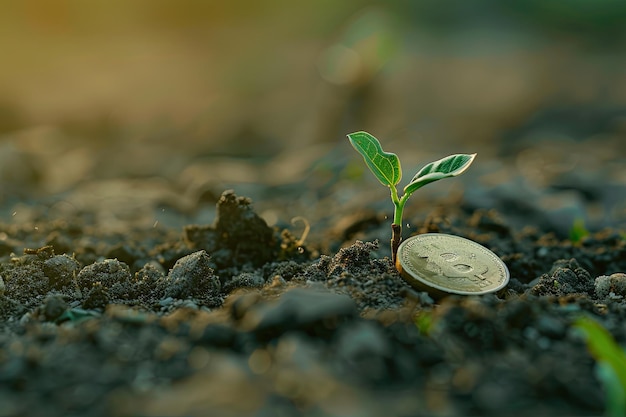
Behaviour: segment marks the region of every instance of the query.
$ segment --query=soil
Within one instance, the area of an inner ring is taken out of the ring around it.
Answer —
[[[250,199],[225,190],[217,201],[215,222],[174,228],[127,227],[125,234],[93,226],[88,216],[77,216],[72,222],[57,221],[43,214],[28,221],[0,224],[0,416],[387,416],[456,415],[507,416],[602,415],[605,405],[605,392],[583,338],[571,326],[583,314],[599,320],[622,346],[626,343],[626,285],[626,240],[620,231],[608,228],[575,242],[538,227],[520,227],[497,212],[477,208],[461,198],[433,206],[407,233],[444,232],[472,239],[497,253],[510,269],[511,283],[498,294],[465,297],[451,296],[435,301],[426,293],[418,293],[403,281],[388,257],[388,243],[366,237],[390,234],[388,220],[373,212],[354,212],[326,232],[326,240],[302,241],[302,233],[270,225],[255,212]]]

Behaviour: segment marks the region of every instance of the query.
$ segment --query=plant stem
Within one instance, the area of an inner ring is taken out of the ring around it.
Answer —
[[[392,261],[394,265],[396,264],[397,254],[398,249],[401,242],[401,238],[402,226],[395,223],[391,225],[392,230],[391,247],[392,257]]]
[[[392,225],[391,224],[392,232],[391,245],[392,261],[394,265],[396,264],[397,254],[398,249],[402,239],[402,223],[403,209],[407,199],[408,199],[408,194],[406,194],[401,198],[398,197],[397,189],[395,187],[390,187],[391,191],[391,197],[395,208],[394,213],[394,219]]]

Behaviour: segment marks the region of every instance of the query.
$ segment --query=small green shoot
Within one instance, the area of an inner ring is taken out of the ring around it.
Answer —
[[[577,244],[581,242],[583,238],[589,235],[590,233],[585,226],[585,221],[581,218],[575,219],[569,232],[571,243]]]
[[[433,326],[434,320],[432,311],[421,311],[413,317],[414,322],[420,334],[425,335],[423,336],[428,336]]]
[[[372,134],[362,131],[346,135],[352,145],[363,157],[366,164],[381,184],[390,188],[392,201],[395,207],[392,228],[391,251],[394,265],[396,261],[397,251],[401,241],[403,211],[407,200],[415,191],[427,184],[446,178],[457,176],[464,172],[474,160],[476,154],[459,154],[451,155],[428,164],[418,171],[408,184],[403,189],[404,193],[400,198],[396,187],[402,177],[400,161],[396,154],[383,151],[381,144]]]
[[[606,410],[607,416],[611,417],[626,416],[626,353],[617,343],[610,333],[600,324],[596,321],[587,317],[582,317],[575,322],[574,326],[582,331],[586,339],[588,348],[594,358],[596,359],[598,367],[598,376],[601,380],[606,390]]]

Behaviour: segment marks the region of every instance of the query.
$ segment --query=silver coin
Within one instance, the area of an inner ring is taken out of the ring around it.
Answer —
[[[427,291],[436,296],[440,296],[448,294],[477,295],[495,292],[505,287],[509,281],[509,272],[507,267],[497,255],[483,246],[473,241],[461,237],[445,234],[429,233],[415,236],[407,239],[399,246],[396,262],[396,266],[404,279],[415,288],[421,291]]]

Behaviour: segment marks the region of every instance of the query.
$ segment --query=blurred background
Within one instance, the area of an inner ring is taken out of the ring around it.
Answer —
[[[452,153],[479,152],[476,162],[464,176],[425,188],[412,197],[415,214],[448,197],[461,195],[466,208],[497,209],[516,226],[537,225],[565,237],[575,223],[591,230],[626,227],[626,178],[624,145],[626,137],[626,2],[619,0],[510,0],[332,1],[298,2],[275,0],[217,2],[209,0],[19,0],[0,0],[0,220],[14,223],[82,217],[98,225],[122,230],[130,223],[138,227],[178,227],[189,222],[212,222],[216,200],[227,187],[254,199],[256,209],[271,224],[288,224],[293,216],[304,216],[319,234],[355,213],[392,212],[387,192],[365,168],[359,155],[350,147],[345,134],[364,129],[378,137],[386,150],[399,154],[407,181],[422,165]]]

